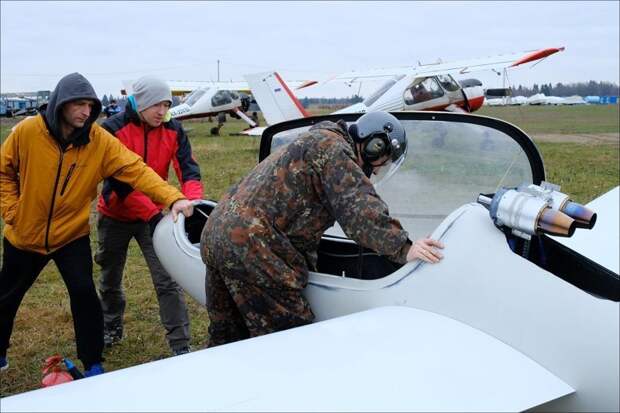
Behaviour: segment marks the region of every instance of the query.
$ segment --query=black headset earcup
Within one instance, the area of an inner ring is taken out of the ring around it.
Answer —
[[[368,161],[375,161],[379,159],[383,156],[388,154],[389,150],[388,147],[388,143],[386,139],[382,137],[375,137],[368,140],[368,142],[364,145],[363,150],[365,157]]]
[[[358,143],[360,142],[360,138],[359,138],[357,125],[354,123],[349,126],[348,132],[354,142]]]

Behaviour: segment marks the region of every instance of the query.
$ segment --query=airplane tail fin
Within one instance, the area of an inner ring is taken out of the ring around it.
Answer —
[[[277,72],[272,71],[245,75],[244,76],[250,87],[253,96],[260,107],[266,122],[271,125],[288,120],[296,119],[310,116]]]

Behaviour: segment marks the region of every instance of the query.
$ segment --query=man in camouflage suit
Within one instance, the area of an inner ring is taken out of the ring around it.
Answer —
[[[437,263],[443,256],[433,247],[444,248],[441,243],[427,238],[412,243],[398,221],[390,216],[386,204],[380,199],[368,177],[386,163],[392,155],[390,146],[395,140],[387,139],[379,157],[371,161],[364,155],[371,132],[360,138],[356,127],[351,138],[345,122],[334,123],[326,121],[318,124],[288,145],[275,152],[260,163],[222,198],[210,215],[201,236],[201,253],[207,268],[206,290],[207,306],[210,319],[208,347],[311,323],[314,316],[302,292],[308,281],[308,270],[316,268],[318,247],[322,234],[337,220],[347,235],[361,245],[402,264],[415,258]],[[374,112],[361,116],[354,126],[373,124],[388,125],[385,131],[380,127],[379,133],[389,137],[389,132],[400,132],[406,149],[405,132],[397,119],[386,112]],[[399,156],[405,156],[402,147]]]

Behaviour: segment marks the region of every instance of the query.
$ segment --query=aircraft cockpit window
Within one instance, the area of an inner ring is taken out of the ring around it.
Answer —
[[[230,92],[225,90],[219,90],[212,98],[212,106],[214,107],[226,105],[232,103],[232,98]]]
[[[208,90],[204,89],[198,89],[193,92],[187,96],[184,103],[185,103],[189,106],[193,106],[206,92]]]
[[[438,75],[437,78],[441,84],[444,89],[449,92],[451,92],[458,91],[460,88],[457,82],[453,79],[451,75]]]
[[[402,79],[406,75],[399,75],[394,78],[387,81],[378,89],[362,102],[368,107],[369,107],[373,104],[382,96],[389,90],[393,87],[392,86]]]
[[[406,105],[413,105],[437,98],[442,97],[445,93],[437,81],[433,78],[427,78],[422,81],[415,83],[405,91],[404,98]]]

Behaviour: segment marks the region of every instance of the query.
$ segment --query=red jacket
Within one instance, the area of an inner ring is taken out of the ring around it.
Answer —
[[[202,199],[203,191],[199,166],[193,158],[190,143],[179,121],[173,120],[164,123],[156,128],[147,128],[146,124],[142,123],[137,113],[128,101],[125,111],[107,119],[102,126],[115,136],[132,151],[141,156],[145,163],[155,171],[162,179],[167,180],[170,163],[172,163],[183,193],[189,199]],[[100,213],[121,221],[142,221],[146,222],[170,205],[157,205],[141,192],[134,189],[129,185],[112,178],[104,181],[103,189],[98,201],[97,208]]]

